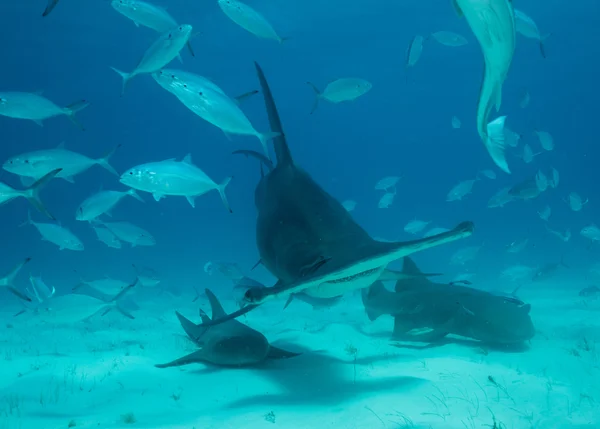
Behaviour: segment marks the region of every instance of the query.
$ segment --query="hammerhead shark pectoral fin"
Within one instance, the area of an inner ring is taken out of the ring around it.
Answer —
[[[155,364],[155,368],[165,368],[186,365],[194,363],[200,363],[204,362],[204,355],[203,350],[197,350],[197,351],[175,360],[168,363],[162,364]]]

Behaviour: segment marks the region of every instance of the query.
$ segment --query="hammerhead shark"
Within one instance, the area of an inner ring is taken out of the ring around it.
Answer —
[[[202,363],[228,367],[238,367],[255,365],[271,359],[285,359],[297,356],[300,354],[283,350],[270,344],[263,334],[235,320],[231,320],[218,326],[205,328],[195,324],[177,312],[175,312],[184,330],[188,336],[200,349],[188,355],[165,364],[157,364],[156,367],[163,368],[186,365],[194,363]],[[211,306],[213,318],[222,318],[227,315],[216,297],[210,290],[206,288],[205,293]],[[204,322],[211,319],[200,309],[200,316]]]
[[[246,306],[222,319],[211,320],[207,325],[215,325],[247,313],[268,300],[285,297],[302,292],[316,298],[332,298],[350,291],[368,287],[383,275],[388,275],[386,268],[388,264],[412,253],[470,236],[474,230],[473,222],[464,222],[448,232],[409,242],[380,242],[375,240],[360,226],[354,220],[341,203],[329,194],[295,163],[291,155],[271,91],[260,66],[255,63],[272,131],[280,134],[273,140],[276,157],[276,166],[267,165],[268,173],[263,175],[255,191],[255,204],[257,208],[256,239],[261,262],[278,280],[275,286],[267,288],[254,287],[248,289],[244,297]],[[255,156],[252,151],[244,151],[245,155]]]

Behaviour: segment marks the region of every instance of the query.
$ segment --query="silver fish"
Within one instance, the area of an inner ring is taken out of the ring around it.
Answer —
[[[78,112],[89,106],[88,102],[84,100],[80,100],[65,107],[60,107],[53,102],[39,94],[24,92],[0,92],[0,115],[12,118],[30,120],[43,127],[43,121],[50,118],[63,115],[67,116],[74,124],[83,130],[83,126],[77,120],[75,116]]]

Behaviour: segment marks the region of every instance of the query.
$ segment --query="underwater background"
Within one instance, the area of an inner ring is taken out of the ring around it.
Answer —
[[[194,56],[182,49],[183,65],[174,60],[168,67],[197,73],[219,84],[229,96],[260,89],[253,62],[262,66],[275,98],[294,160],[337,200],[357,202],[351,216],[374,237],[387,240],[410,240],[416,238],[402,229],[414,218],[430,222],[429,227],[452,228],[464,219],[475,223],[472,237],[415,255],[423,272],[444,273],[444,282],[466,274],[473,287],[510,294],[519,286],[519,298],[531,302],[565,292],[558,301],[577,303],[580,289],[600,283],[599,245],[579,231],[600,221],[600,182],[597,122],[600,67],[598,61],[600,3],[592,1],[514,1],[514,6],[527,12],[548,37],[543,58],[536,41],[518,35],[512,66],[503,87],[501,114],[507,115],[507,126],[522,136],[518,147],[506,149],[512,175],[496,169],[475,131],[475,115],[483,71],[482,51],[465,20],[458,17],[450,1],[318,1],[248,0],[287,40],[281,44],[253,36],[229,20],[214,1],[158,0],[178,22],[192,24]],[[256,246],[254,189],[260,178],[258,161],[231,153],[239,148],[260,151],[259,141],[253,136],[227,136],[218,128],[200,119],[145,74],[132,80],[121,98],[121,79],[110,67],[130,71],[159,34],[116,13],[108,0],[61,0],[52,13],[42,18],[46,0],[14,1],[0,1],[1,91],[40,92],[61,107],[84,98],[91,105],[76,115],[84,132],[64,117],[47,119],[41,127],[30,121],[0,116],[0,161],[30,151],[55,148],[63,141],[66,148],[96,159],[120,145],[109,161],[119,174],[138,164],[192,155],[193,162],[217,183],[232,175],[227,194],[233,213],[228,213],[214,190],[196,199],[195,209],[182,197],[167,197],[156,203],[150,194],[139,192],[145,203],[125,197],[112,212],[112,220],[129,221],[149,231],[157,239],[154,246],[111,248],[99,241],[88,223],[75,220],[76,209],[84,199],[101,189],[128,190],[115,176],[96,165],[76,177],[73,184],[56,178],[41,192],[41,199],[60,224],[69,228],[86,245],[83,252],[60,250],[25,223],[29,210],[34,221],[49,222],[22,197],[0,206],[0,269],[3,275],[26,256],[32,258],[14,282],[15,288],[26,289],[29,275],[40,276],[59,293],[67,293],[83,279],[109,277],[132,283],[137,275],[131,264],[153,268],[160,277],[159,293],[138,303],[140,314],[151,310],[142,303],[150,299],[175,321],[171,328],[158,323],[151,331],[165,329],[164,337],[179,329],[173,312],[186,304],[195,317],[194,288],[229,297],[232,286],[229,278],[206,269],[208,262],[227,261],[269,286],[276,281],[263,266],[250,270],[260,258]],[[307,416],[318,416],[319,427],[464,427],[459,420],[401,426],[372,419],[363,424],[333,417],[352,410],[333,400],[326,407],[275,424],[296,428],[316,426]],[[177,422],[178,409],[170,410],[170,424],[144,419],[141,404],[135,427],[185,428],[270,427],[267,404],[258,408],[259,422],[229,423],[225,414],[212,418],[210,405],[204,410],[202,423],[195,423],[188,407],[184,423]],[[511,202],[500,208],[488,208],[488,201],[499,189],[512,186],[553,168],[560,172],[560,184],[532,200]],[[323,90],[328,82],[344,77],[359,77],[372,83],[372,90],[351,102],[335,104],[322,101],[311,115],[315,94],[307,81]],[[582,418],[562,421],[505,419],[504,428],[600,428],[600,390],[597,383]],[[43,415],[24,405],[19,418],[0,413],[0,428],[65,428],[69,419],[84,420],[83,413],[68,413]],[[577,321],[555,308],[539,318],[565,328],[586,321],[586,335],[600,338],[600,308],[594,300]],[[456,32],[469,40],[465,46],[449,47],[427,38],[417,65],[406,66],[407,50],[415,35],[426,36],[440,30]],[[512,266],[538,267],[561,261],[565,264],[544,282],[515,281],[501,273]],[[261,93],[243,101],[241,107],[258,131],[269,130]],[[393,203],[385,209],[377,206],[383,192],[374,188],[377,182],[387,176],[399,176]],[[2,322],[19,330],[19,319],[12,316],[16,297],[1,289]],[[471,193],[459,201],[446,201],[449,190],[459,182],[477,178]],[[101,423],[79,423],[80,427],[128,427],[118,416],[129,411],[127,407]],[[541,148],[535,130],[550,132],[556,145],[550,152]],[[466,262],[450,263],[457,251],[470,246],[479,248]],[[586,375],[579,373],[573,378],[600,381],[597,360]],[[587,202],[579,212],[568,206],[572,191]],[[2,170],[0,180],[21,189],[18,176]],[[0,398],[11,394],[12,381],[0,375]],[[507,252],[507,245],[527,239],[527,247],[519,253]],[[536,155],[529,164],[522,160],[522,145],[528,144]],[[512,365],[531,360],[527,351],[511,355]],[[530,347],[538,358],[549,346],[533,340]],[[568,242],[559,239],[547,230],[573,232]],[[553,209],[549,221],[543,221],[537,213],[547,205]],[[335,332],[344,358],[344,330]],[[328,350],[327,340],[314,341],[314,349]],[[327,324],[329,310],[319,310],[318,319]],[[31,339],[36,338],[34,324],[23,328]],[[480,176],[482,170],[496,170],[495,179]],[[164,300],[164,292],[179,298],[171,305]],[[377,403],[377,391],[370,391],[372,409]],[[452,128],[452,117],[460,118],[461,128]],[[179,378],[202,376],[176,372]],[[134,364],[153,369],[151,361]],[[278,304],[269,310],[282,317]],[[6,366],[21,359],[18,351]],[[126,330],[128,322],[111,320]],[[580,339],[575,332],[569,341],[576,344]],[[531,99],[521,108],[524,93]],[[230,377],[227,368],[218,377]],[[161,354],[178,358],[179,352]],[[357,308],[355,318],[365,318]]]

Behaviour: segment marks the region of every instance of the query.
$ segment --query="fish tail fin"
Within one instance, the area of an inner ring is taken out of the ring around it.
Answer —
[[[75,115],[79,112],[84,109],[91,104],[85,100],[81,100],[74,102],[63,108],[64,111],[67,116],[76,126],[82,130],[86,130],[83,126],[77,119]]]
[[[315,93],[315,99],[313,103],[313,105],[311,109],[310,114],[313,114],[316,110],[318,108],[319,100],[322,96],[322,94],[320,90],[311,82],[307,82],[308,85],[312,88]]]
[[[0,285],[5,286],[12,294],[25,301],[31,302],[31,298],[21,292],[13,286],[14,280],[17,275],[24,265],[28,263],[32,259],[29,257],[23,261],[17,264],[5,277],[0,279]]]
[[[505,133],[504,129],[506,116],[501,116],[487,124],[487,131],[484,137],[484,144],[494,163],[503,171],[508,174],[510,174],[510,170],[507,163],[505,155],[506,144],[505,139]]]
[[[31,213],[28,209],[27,215],[27,219],[18,226],[21,227],[29,225],[33,225],[33,222],[31,217]]]
[[[541,37],[539,41],[539,46],[540,52],[543,58],[546,59],[547,57],[545,47],[545,42],[551,35],[551,33],[548,33]]]
[[[127,195],[131,196],[132,197],[141,202],[145,202],[141,196],[139,195],[135,189],[129,189],[131,190],[127,191]]]
[[[56,220],[55,218],[46,208],[39,196],[40,190],[62,170],[62,168],[58,168],[48,173],[36,181],[25,190],[27,200],[41,213],[45,215],[52,220]]]
[[[223,203],[228,211],[232,214],[233,212],[228,201],[225,191],[226,188],[232,179],[233,177],[231,176],[227,178],[220,184],[216,186],[219,193]]]
[[[112,149],[104,156],[100,158],[95,160],[97,164],[104,168],[113,174],[117,176],[119,176],[119,175],[115,169],[108,163],[110,159],[121,145],[122,144],[119,144]]]
[[[140,283],[139,277],[136,277],[136,280],[131,284],[130,284],[122,289],[122,290],[112,297],[111,296],[108,300],[109,303],[116,303],[128,293],[129,291]]]
[[[283,307],[284,310],[289,306],[294,299],[294,294],[290,294],[286,302]]]
[[[269,141],[278,137],[281,136],[281,133],[272,131],[270,132],[260,133],[258,137],[259,137],[261,144],[261,145],[266,156],[269,160],[271,160],[268,147],[268,143]]]
[[[59,2],[59,0],[48,0],[47,6],[46,7],[42,15],[44,17],[48,16]]]
[[[122,98],[123,96],[126,88],[128,84],[132,77],[133,77],[131,73],[124,72],[117,69],[113,67],[110,68],[122,77],[122,87],[120,95]]]
[[[234,97],[234,101],[239,105],[244,101],[254,95],[260,92],[257,90],[252,90]]]

